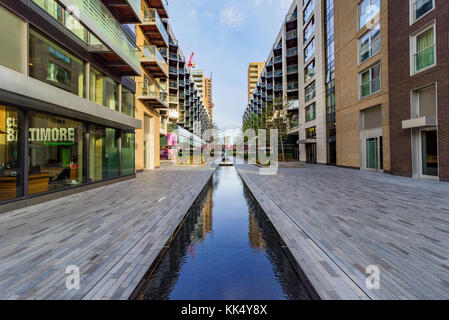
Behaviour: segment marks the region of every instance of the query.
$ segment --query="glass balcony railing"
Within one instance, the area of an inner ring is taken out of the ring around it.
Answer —
[[[288,49],[287,50],[286,54],[287,56],[288,57],[294,56],[298,54],[298,48],[296,47]]]
[[[282,63],[282,56],[278,56],[274,58],[274,62],[275,64]]]
[[[281,42],[276,45],[274,45],[274,50],[282,49],[282,43]]]
[[[175,53],[170,53],[169,56],[170,59],[176,61],[178,60],[178,55]]]
[[[296,39],[298,34],[297,30],[293,30],[286,33],[286,38],[287,40]]]
[[[273,77],[273,73],[272,72],[268,72],[267,74],[267,78],[272,78]]]
[[[287,73],[288,75],[298,73],[298,65],[290,65],[292,66],[288,66],[287,69]]]
[[[277,77],[282,76],[282,70],[276,70],[274,73],[274,77]]]
[[[178,89],[178,83],[175,81],[170,81],[169,83],[169,87],[172,89]]]
[[[178,103],[178,101],[179,103],[178,96],[174,95],[170,95],[169,98],[169,102],[172,103]]]
[[[151,61],[159,62],[164,69],[168,69],[168,65],[165,59],[162,55],[161,53],[156,46],[152,45],[146,45],[140,47],[142,54],[142,58]],[[167,70],[164,71],[167,72]]]
[[[179,73],[180,75],[184,75],[185,74],[185,70],[181,68],[180,70],[179,68]]]
[[[362,98],[376,93],[379,92],[380,92],[380,77],[377,77],[371,81],[363,84],[360,87],[360,94]]]
[[[298,89],[298,82],[290,82],[292,83],[288,83],[287,86],[287,90],[289,91],[293,91]]]
[[[298,109],[299,107],[299,100],[289,100],[287,104],[287,109],[290,110]]]
[[[179,80],[178,83],[180,87],[184,87],[185,84],[183,80]]]
[[[268,83],[267,86],[267,90],[272,90],[273,88],[273,84],[272,83]]]
[[[297,19],[297,11],[292,12],[294,13],[288,14],[286,15],[286,19],[285,19],[287,23],[293,21]]]
[[[276,91],[282,91],[283,89],[283,85],[281,84],[275,84],[274,89]]]
[[[149,99],[157,99],[165,103],[167,102],[167,93],[155,82],[144,82],[146,81],[137,83],[137,86],[138,90],[137,95]]]
[[[156,9],[145,9],[144,12],[144,22],[147,23],[155,23],[159,30],[164,40],[168,45],[169,41],[169,37],[164,25]]]
[[[130,38],[121,25],[115,18],[106,6],[99,0],[59,0],[67,8],[73,8],[79,11],[79,22],[61,8],[61,13],[66,14],[66,19],[70,20],[72,25],[77,25],[76,30],[72,30],[77,36],[82,37],[85,42],[89,38],[89,45],[105,45],[113,51],[131,67],[140,74],[140,51],[137,47],[134,40]],[[53,7],[60,6],[53,0],[32,0],[48,12]],[[88,38],[81,34],[84,27],[89,31],[90,35]]]
[[[172,74],[176,74],[177,76],[178,72],[178,68],[174,67],[170,67],[169,70],[170,73]]]

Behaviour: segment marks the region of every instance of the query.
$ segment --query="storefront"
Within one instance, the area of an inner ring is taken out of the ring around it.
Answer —
[[[59,116],[27,110],[23,108],[0,104],[0,203],[7,201],[35,196],[135,174],[134,160],[135,140],[134,132],[127,132],[117,129],[79,121]]]

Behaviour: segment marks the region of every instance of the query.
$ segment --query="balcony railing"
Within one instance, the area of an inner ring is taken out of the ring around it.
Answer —
[[[140,90],[141,91],[137,94],[145,98],[152,99],[157,99],[165,103],[167,102],[167,93],[160,88],[157,84],[158,83],[139,82],[137,85]]]
[[[294,56],[298,54],[298,48],[296,47],[288,49],[287,50],[286,54],[287,56],[288,57]]]
[[[154,61],[159,63],[166,73],[168,70],[168,65],[166,61],[156,46],[152,45],[146,45],[140,47],[142,54],[142,58],[150,61]]]
[[[287,40],[296,39],[298,34],[297,30],[293,30],[286,33],[286,38]]]
[[[179,80],[178,83],[180,87],[184,87],[185,84],[183,80]]]
[[[178,89],[178,85],[176,81],[170,81],[169,83],[169,87],[172,89]]]
[[[275,64],[282,63],[282,56],[278,56],[274,58],[274,62]]]
[[[172,103],[177,103],[179,102],[178,97],[179,96],[171,95],[169,97],[169,102]]]
[[[137,47],[134,40],[130,38],[121,25],[115,18],[106,6],[99,0],[59,0],[66,8],[77,8],[79,11],[80,22],[92,33],[108,47],[116,53],[136,71],[140,72],[140,51]]]
[[[274,73],[274,77],[277,77],[282,76],[282,70],[276,70]]]
[[[298,65],[290,65],[292,66],[288,66],[287,69],[287,73],[288,75],[298,73]]]
[[[297,11],[292,12],[294,13],[288,14],[287,13],[286,18],[285,20],[287,23],[293,21],[297,19]]]
[[[298,90],[299,86],[298,88],[298,82],[290,82],[292,83],[288,83],[287,86],[287,90],[290,91]]]
[[[185,70],[181,68],[179,70],[179,74],[182,75],[186,74],[185,73]]]
[[[169,70],[170,73],[173,74],[177,75],[178,73],[178,68],[174,67],[170,67]]]
[[[276,91],[282,91],[283,89],[283,85],[281,84],[275,84],[274,89]]]
[[[371,43],[367,45],[361,47],[360,54],[360,63],[362,63],[371,57],[379,52],[380,52],[381,46],[381,41],[380,36]]]
[[[178,60],[178,55],[174,53],[170,53],[169,56],[170,59],[176,61]]]
[[[275,50],[282,49],[282,43],[281,42],[279,43],[278,44],[273,46],[274,51]]]
[[[180,92],[182,93],[179,93],[179,98],[184,99],[185,97],[184,93]]]
[[[169,41],[169,37],[164,25],[156,9],[145,9],[144,12],[144,22],[147,23],[155,23],[159,30],[164,40],[168,45]]]
[[[294,110],[299,108],[299,100],[289,100],[287,104],[287,109],[290,110]]]
[[[273,72],[268,72],[267,74],[267,78],[272,78],[273,76]]]
[[[360,87],[360,94],[362,98],[376,93],[381,91],[380,90],[381,84],[380,80],[381,81],[380,77],[378,77],[374,79],[373,80],[363,84]]]
[[[267,90],[272,90],[273,88],[273,84],[272,83],[268,83],[267,86]]]

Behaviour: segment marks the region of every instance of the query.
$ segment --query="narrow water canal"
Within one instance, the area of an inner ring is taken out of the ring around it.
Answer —
[[[298,266],[292,263],[267,218],[233,167],[219,167],[191,209],[185,221],[158,265],[144,281],[136,299],[153,300],[165,300],[169,299],[180,300],[262,300],[309,299],[316,295],[309,286],[303,285],[308,281],[299,276],[301,272]]]

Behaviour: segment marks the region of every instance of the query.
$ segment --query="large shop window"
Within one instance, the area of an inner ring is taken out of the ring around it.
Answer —
[[[24,117],[22,112],[14,108],[3,106],[0,105],[0,202],[18,198],[23,196],[23,188],[22,184],[23,178],[23,137]]]
[[[29,145],[29,153],[28,194],[32,195],[80,185],[84,183],[83,178],[83,135],[84,127],[81,122],[76,121],[56,116],[30,112]]]
[[[81,60],[77,58],[33,30],[30,30],[29,47],[29,73],[31,77],[47,83],[64,90],[68,91],[81,97],[85,97],[86,89],[86,72],[85,63]]]
[[[89,132],[90,140],[90,174],[89,181],[90,183],[119,177],[120,170],[119,167],[118,130],[92,125]]]
[[[133,92],[128,89],[124,87],[122,87],[122,113],[123,113],[129,116],[134,117],[135,115],[135,96]]]

